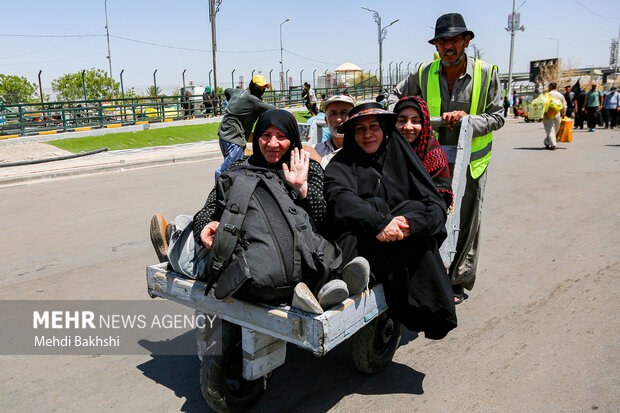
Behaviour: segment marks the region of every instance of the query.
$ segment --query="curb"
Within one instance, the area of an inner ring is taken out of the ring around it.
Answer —
[[[110,172],[122,172],[129,170],[171,165],[184,163],[188,163],[219,158],[222,156],[219,152],[214,152],[205,154],[166,158],[154,160],[127,162],[122,161],[107,165],[100,165],[89,167],[79,167],[75,169],[51,172],[42,172],[16,177],[0,178],[0,188],[8,187],[53,180],[59,178],[65,178],[73,176],[86,175],[92,175]]]

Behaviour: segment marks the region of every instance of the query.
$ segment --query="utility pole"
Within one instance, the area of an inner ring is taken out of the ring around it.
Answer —
[[[510,99],[512,92],[512,73],[513,63],[514,45],[515,31],[518,30],[524,31],[525,26],[515,27],[516,16],[515,12],[516,0],[513,0],[513,4],[512,13],[510,16],[510,23],[508,28],[505,28],[506,30],[511,32],[511,44],[510,51],[509,70],[509,74],[507,91],[507,95]],[[520,25],[520,21],[516,23]]]
[[[288,18],[287,19],[280,23],[280,44],[281,58],[280,62],[281,66],[280,79],[281,86],[280,87],[281,90],[285,89],[286,80],[285,77],[283,62],[283,51],[282,30],[282,25],[292,19]]]
[[[42,70],[40,70],[38,74],[38,78],[40,93],[40,98],[42,105],[44,102],[44,101],[42,89],[41,76]]]
[[[381,25],[381,18],[378,12],[374,10],[370,9],[366,7],[360,7],[363,9],[369,11],[373,14],[374,19],[378,26],[378,32],[379,54],[379,88],[381,92],[383,86],[382,77],[382,43],[385,38],[387,34],[387,28],[400,20],[398,19],[395,20],[388,25],[382,28]],[[391,78],[391,72],[390,75]]]
[[[211,24],[212,40],[213,69],[213,92],[216,97],[216,104],[214,107],[214,115],[218,115],[218,111],[219,107],[217,97],[217,86],[216,63],[216,52],[217,48],[216,41],[216,33],[215,18],[221,4],[222,0],[209,0],[209,20]]]
[[[106,27],[107,46],[108,50],[108,55],[107,57],[109,61],[109,76],[111,81],[110,88],[112,93],[113,91],[113,76],[111,58],[110,42],[109,35],[108,19],[107,12],[107,0],[105,0],[104,3],[105,14],[106,22],[105,29]]]

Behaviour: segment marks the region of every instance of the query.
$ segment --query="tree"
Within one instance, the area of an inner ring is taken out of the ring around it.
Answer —
[[[91,68],[84,73],[84,82],[87,100],[95,100],[110,99],[119,94],[119,84],[109,78],[107,73],[101,69]],[[56,95],[58,100],[67,101],[76,101],[84,99],[84,89],[82,79],[82,72],[78,72],[64,75],[52,81],[52,88]]]
[[[32,102],[38,86],[34,83],[29,83],[25,77],[0,74],[0,97],[4,102],[4,104],[10,105],[15,104]]]
[[[360,74],[355,74],[354,78],[350,82],[351,87],[363,87],[378,86],[379,82],[375,75],[370,73],[358,73]]]
[[[145,93],[146,93],[146,96],[152,97],[156,97],[162,94],[162,89],[153,85],[148,87]]]

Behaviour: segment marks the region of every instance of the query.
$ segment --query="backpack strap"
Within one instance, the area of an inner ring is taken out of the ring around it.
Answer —
[[[247,176],[242,179],[235,179],[229,194],[229,200],[225,207],[220,220],[220,224],[217,231],[211,248],[212,252],[207,267],[207,275],[205,291],[205,295],[207,295],[215,282],[217,281],[225,268],[225,264],[228,262],[241,235],[241,229],[246,215],[249,202],[254,190],[260,179],[253,172],[245,171]]]

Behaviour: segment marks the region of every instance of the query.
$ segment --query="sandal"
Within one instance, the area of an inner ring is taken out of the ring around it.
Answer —
[[[461,303],[468,298],[468,296],[464,291],[464,289],[460,286],[456,285],[452,287],[454,299],[454,304],[457,305]]]

